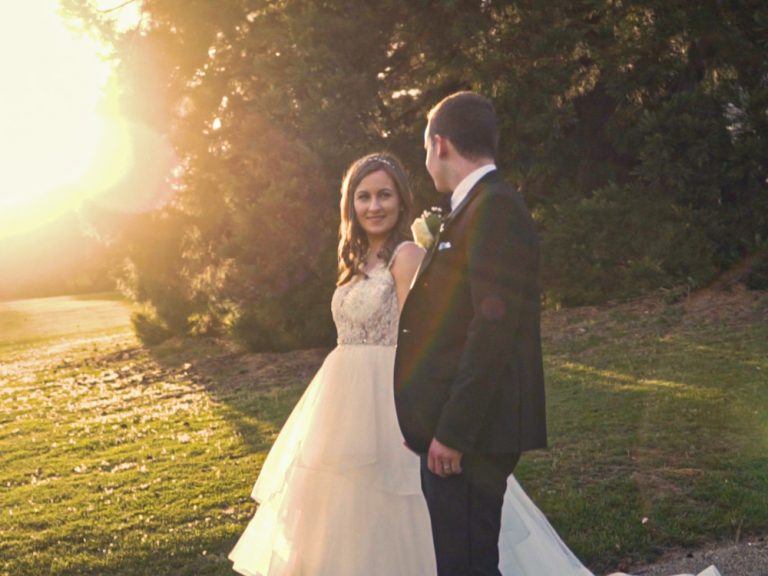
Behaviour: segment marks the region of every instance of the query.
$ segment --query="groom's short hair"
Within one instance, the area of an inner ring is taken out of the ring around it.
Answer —
[[[499,137],[496,113],[492,103],[489,99],[476,93],[468,91],[463,91],[449,95],[432,108],[428,114],[429,128],[428,136],[440,135],[449,140],[453,145],[459,154],[469,159],[488,158],[496,159],[497,155]]]

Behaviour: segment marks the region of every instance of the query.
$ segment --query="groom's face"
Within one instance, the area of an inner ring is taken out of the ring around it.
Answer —
[[[452,192],[445,181],[443,164],[440,160],[439,155],[439,148],[441,144],[439,136],[431,137],[429,133],[429,124],[425,130],[424,139],[424,144],[426,152],[426,158],[425,162],[426,168],[431,177],[438,192],[445,193]]]

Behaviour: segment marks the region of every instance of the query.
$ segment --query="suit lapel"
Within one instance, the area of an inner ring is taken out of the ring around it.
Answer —
[[[493,170],[481,178],[470,191],[461,202],[443,221],[443,230],[447,228],[458,216],[481,192],[487,185],[497,181],[501,178],[498,170]]]
[[[425,256],[412,282],[411,287],[415,286],[418,280],[426,270],[439,250],[440,238],[450,226],[472,201],[479,196],[484,188],[489,184],[495,182],[500,179],[500,175],[497,169],[483,176],[465,197],[462,201],[443,221],[433,244]]]

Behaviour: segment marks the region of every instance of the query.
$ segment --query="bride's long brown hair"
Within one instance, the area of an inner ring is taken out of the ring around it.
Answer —
[[[349,167],[342,182],[340,206],[341,221],[339,232],[340,239],[338,247],[338,274],[337,285],[342,285],[348,282],[357,274],[363,273],[366,263],[366,255],[369,247],[367,235],[358,221],[354,208],[354,193],[362,180],[370,174],[382,170],[392,178],[398,193],[401,208],[397,222],[377,256],[384,261],[388,261],[397,245],[403,241],[412,239],[410,228],[413,203],[412,194],[406,173],[399,160],[391,153],[374,153],[358,159]]]

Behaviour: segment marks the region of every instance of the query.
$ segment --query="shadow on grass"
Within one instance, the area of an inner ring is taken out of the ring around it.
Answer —
[[[285,353],[248,353],[227,342],[211,339],[171,340],[149,351],[155,362],[166,370],[179,371],[188,370],[193,382],[203,386],[209,395],[222,407],[221,414],[238,429],[249,451],[260,452],[268,450],[292,409],[312,379],[330,350],[326,348],[304,350]]]

